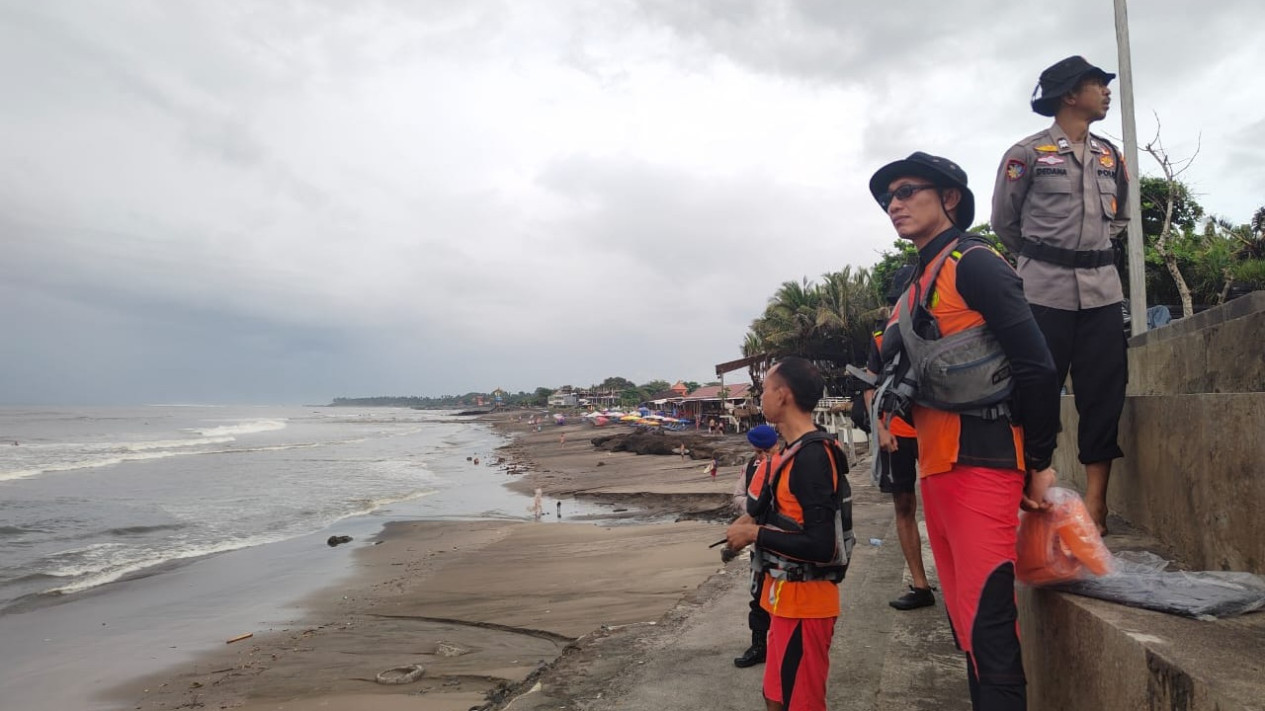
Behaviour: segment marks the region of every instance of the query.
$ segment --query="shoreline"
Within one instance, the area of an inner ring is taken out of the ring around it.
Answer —
[[[512,413],[480,416],[476,420],[509,440],[496,451],[504,453],[508,489],[529,495],[538,488],[549,498],[542,521],[474,520],[399,521],[387,523],[373,540],[354,551],[351,573],[302,597],[296,622],[254,632],[254,637],[197,656],[196,660],[114,688],[104,698],[129,709],[223,708],[293,710],[339,707],[375,710],[499,708],[510,697],[529,690],[537,677],[612,630],[654,624],[702,589],[722,568],[715,550],[706,547],[722,535],[738,467],[724,467],[715,479],[703,472],[705,461],[597,450],[589,441],[594,430],[583,425],[526,427]],[[415,683],[389,686],[373,681],[380,671],[413,664],[425,666],[425,674]],[[575,500],[612,505],[610,513],[575,513]],[[728,443],[740,452],[746,440],[730,434]],[[563,526],[556,525],[556,502],[563,502]]]

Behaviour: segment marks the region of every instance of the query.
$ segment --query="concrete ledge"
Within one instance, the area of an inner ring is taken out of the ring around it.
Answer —
[[[1203,621],[1123,606],[1105,601],[1019,585],[1017,589],[1025,666],[1029,683],[1029,709],[1068,711],[1265,711],[1265,613],[1259,612],[1225,620]],[[1124,525],[1105,540],[1113,550],[1149,550],[1171,560],[1175,556],[1158,541]]]
[[[1235,393],[1128,397],[1120,423],[1120,443],[1127,456],[1115,462],[1107,500],[1112,511],[1158,538],[1194,569],[1246,571],[1265,575],[1265,520],[1258,508],[1265,499],[1265,393]],[[1077,416],[1072,396],[1062,398],[1062,428],[1054,463],[1062,478],[1085,490],[1084,468],[1077,460]]]
[[[1099,600],[1020,586],[1018,593],[1025,665],[1028,672],[1030,709],[1068,711],[1136,711],[1263,711],[1265,701],[1265,613],[1208,622],[1130,608]]]
[[[1129,395],[1150,395],[1265,391],[1265,358],[1261,357],[1262,335],[1265,331],[1265,291],[1260,291],[1137,336],[1129,340]]]

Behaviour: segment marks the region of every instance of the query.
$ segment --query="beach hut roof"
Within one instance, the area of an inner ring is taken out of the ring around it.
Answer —
[[[715,385],[701,387],[683,399],[685,401],[719,400],[722,386]],[[725,399],[741,399],[747,397],[751,387],[750,383],[738,383],[723,386],[728,392]]]

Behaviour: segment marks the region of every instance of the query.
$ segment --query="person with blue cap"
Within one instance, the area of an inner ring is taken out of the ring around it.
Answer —
[[[750,518],[755,511],[767,472],[774,465],[776,457],[774,450],[778,446],[779,434],[771,425],[763,424],[752,428],[747,434],[747,439],[755,451],[744,468],[743,480],[745,517]],[[769,613],[763,609],[759,602],[761,575],[753,571],[752,598],[749,604],[748,624],[751,634],[751,645],[743,654],[733,660],[736,667],[746,668],[765,662],[767,651],[766,641],[770,623]],[[727,546],[722,551],[722,558],[727,561],[736,556],[736,552]]]

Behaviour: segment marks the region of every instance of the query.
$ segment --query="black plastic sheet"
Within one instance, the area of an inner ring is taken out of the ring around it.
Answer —
[[[1163,571],[1166,561],[1152,554],[1137,555],[1125,552],[1116,554],[1116,572],[1105,576],[1049,585],[1048,588],[1136,607],[1197,619],[1211,619],[1237,616],[1265,607],[1265,578],[1247,572],[1217,571]]]

